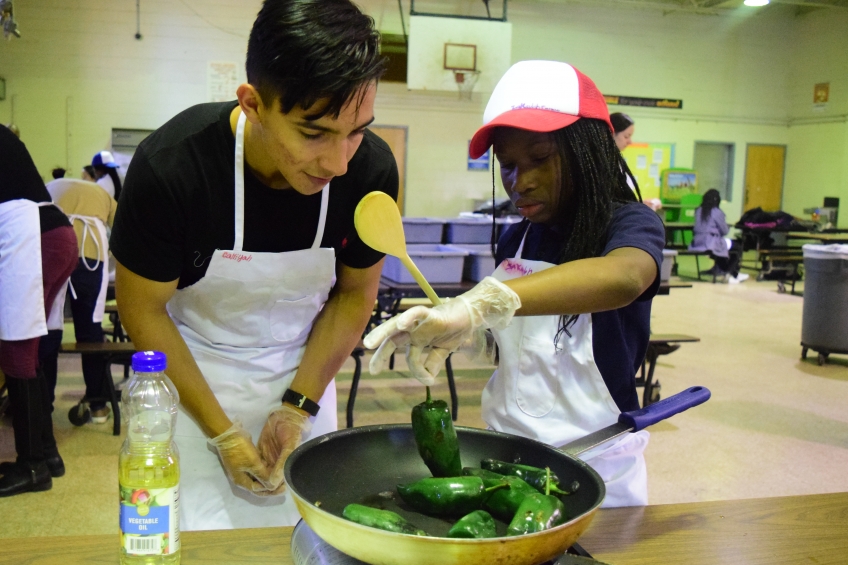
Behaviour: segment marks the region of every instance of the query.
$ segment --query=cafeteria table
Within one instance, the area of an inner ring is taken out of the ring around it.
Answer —
[[[600,510],[578,543],[597,560],[613,565],[773,565],[777,563],[807,563],[819,565],[845,564],[848,556],[848,492],[766,498],[672,504]],[[182,564],[251,565],[294,565],[290,545],[292,527],[182,532]],[[94,563],[117,563],[119,542],[116,513],[116,534],[104,535],[2,539],[0,565],[88,565]]]

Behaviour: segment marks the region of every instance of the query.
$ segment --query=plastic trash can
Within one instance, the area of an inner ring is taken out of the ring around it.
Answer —
[[[443,242],[443,231],[445,222],[443,219],[429,218],[410,218],[404,217],[402,220],[406,243],[433,243],[437,244]]]
[[[435,244],[413,244],[407,246],[407,251],[410,257],[429,283],[433,284],[442,283],[460,283],[462,278],[464,259],[468,255],[468,251],[449,245]],[[416,281],[397,257],[388,255],[383,266],[382,276],[392,281],[400,283],[415,283]]]
[[[803,296],[802,337],[802,360],[810,349],[818,352],[818,363],[823,366],[831,353],[848,353],[848,245],[818,245],[808,244],[803,246],[805,284]]]

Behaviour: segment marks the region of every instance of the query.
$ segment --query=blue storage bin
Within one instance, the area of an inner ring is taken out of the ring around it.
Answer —
[[[434,244],[413,244],[407,246],[407,251],[410,257],[422,273],[425,279],[432,284],[443,283],[460,283],[462,278],[464,259],[468,255],[468,251],[450,245]],[[383,266],[382,276],[392,281],[400,283],[415,283],[416,281],[398,258],[388,255]]]
[[[492,220],[490,216],[489,218],[466,218],[450,219],[446,221],[445,236],[445,242],[451,244],[478,244],[489,243],[492,236]]]
[[[512,224],[517,223],[522,221],[522,217],[518,216],[506,216],[508,217],[497,218],[496,220],[497,228],[498,226],[497,234],[498,240],[502,235]]]
[[[455,246],[466,251],[470,254],[465,258],[463,270],[463,279],[478,282],[487,276],[491,275],[495,269],[495,259],[491,251],[491,246],[488,244],[462,244]]]
[[[406,243],[442,243],[444,220],[432,218],[408,218],[404,217],[402,219]]]

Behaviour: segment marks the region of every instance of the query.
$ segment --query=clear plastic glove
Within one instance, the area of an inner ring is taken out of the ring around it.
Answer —
[[[289,405],[284,404],[270,412],[262,431],[257,445],[259,453],[270,470],[270,481],[275,487],[273,494],[279,494],[285,491],[284,474],[284,465],[291,452],[300,445],[304,434],[310,431],[312,425],[308,417]]]
[[[480,336],[474,336],[478,331],[491,328],[502,329],[506,327],[521,304],[518,295],[508,287],[492,277],[486,277],[471,290],[434,308],[416,307],[395,317],[374,329],[364,339],[365,347],[371,349],[380,346],[370,360],[369,369],[372,374],[380,373],[397,348],[407,346],[407,361],[411,372],[419,381],[428,386],[433,384],[446,358],[470,340],[481,344]]]
[[[242,426],[240,422],[235,422],[232,427],[217,437],[208,440],[208,444],[217,450],[221,463],[227,475],[231,481],[240,487],[259,495],[270,495],[277,486],[270,481],[270,471],[263,461],[253,443],[251,436]]]

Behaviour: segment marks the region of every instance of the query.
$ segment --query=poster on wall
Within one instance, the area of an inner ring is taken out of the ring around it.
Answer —
[[[661,171],[674,167],[674,143],[633,143],[621,153],[637,181],[643,200],[647,200],[660,197]]]
[[[207,102],[223,102],[235,99],[236,95],[236,90],[239,85],[238,76],[238,65],[234,62],[210,61],[207,66]]]

